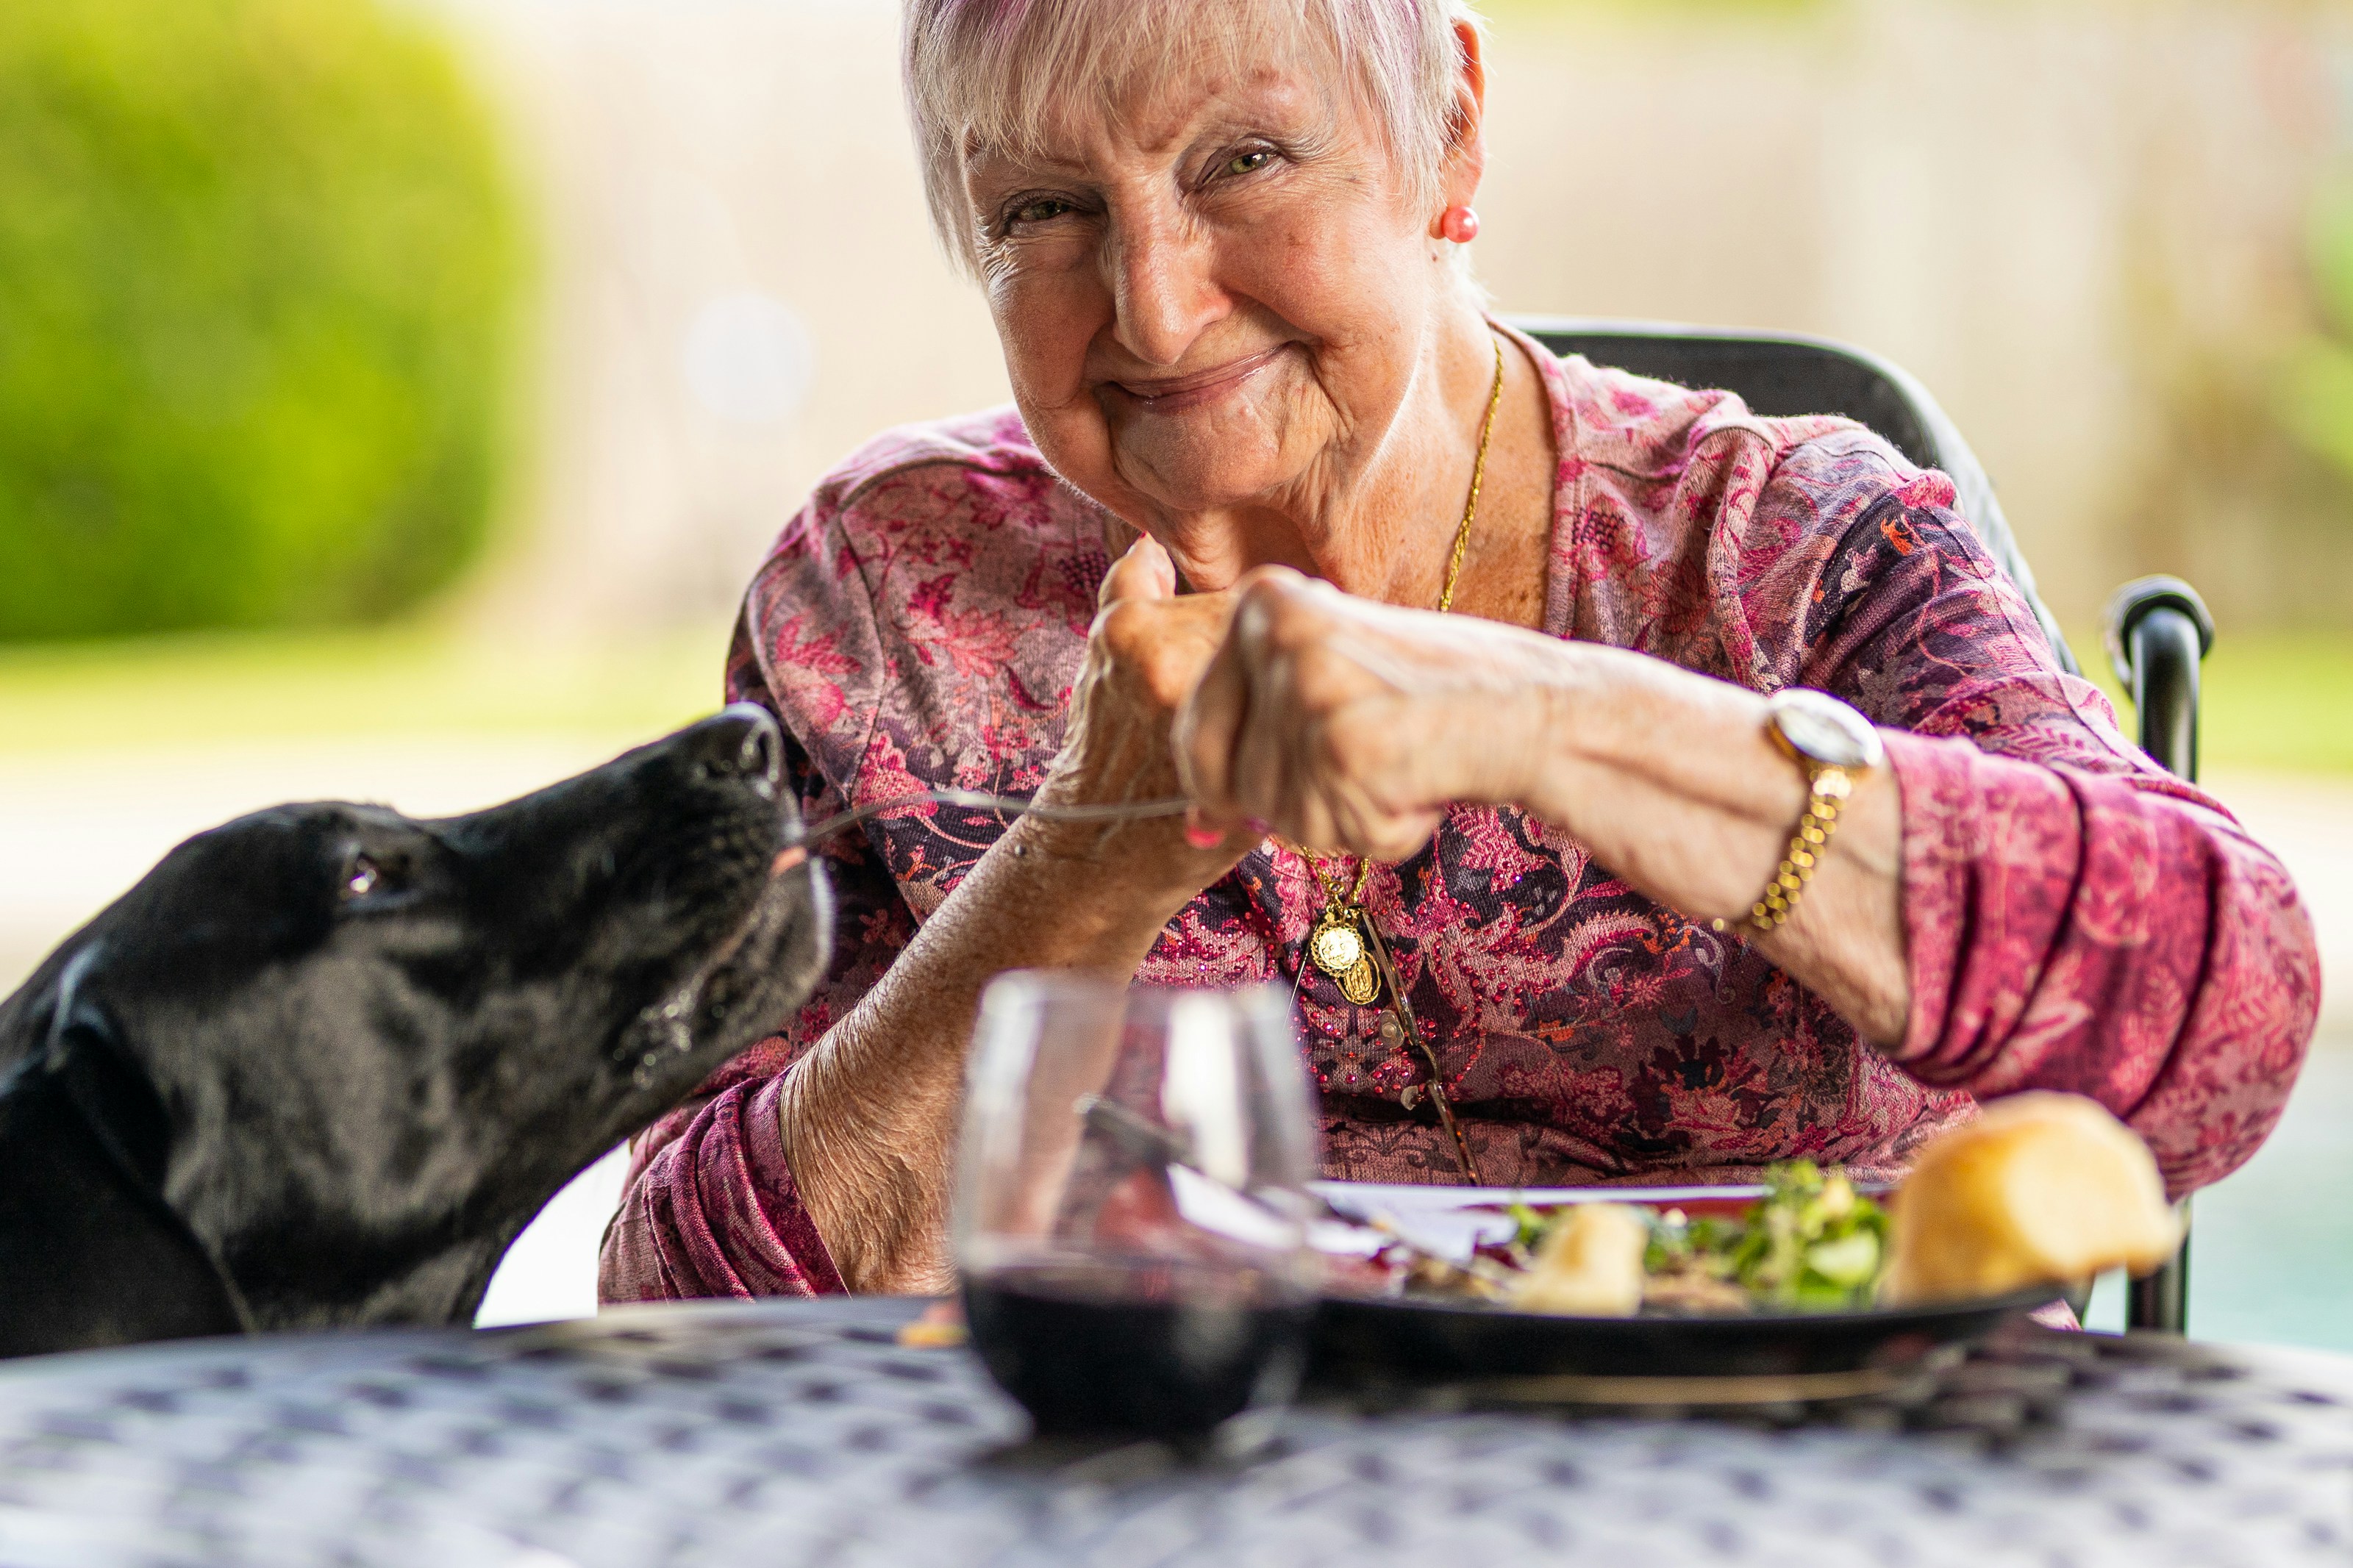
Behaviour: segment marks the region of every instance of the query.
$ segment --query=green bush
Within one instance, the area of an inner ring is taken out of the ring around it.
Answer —
[[[488,117],[447,43],[409,16],[387,16],[369,0],[0,0],[0,639],[54,638],[178,628],[328,624],[385,617],[449,581],[483,542],[502,447],[522,238]]]
[[[2341,479],[2353,479],[2353,179],[2341,173],[2321,184],[2312,198],[2307,250],[2311,285],[2326,330],[2310,334],[2288,353],[2277,384],[2280,412],[2288,430],[2310,451],[2333,466]]]

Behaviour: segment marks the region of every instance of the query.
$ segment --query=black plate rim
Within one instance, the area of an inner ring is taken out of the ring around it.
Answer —
[[[1745,1332],[1798,1331],[1849,1326],[1862,1331],[1948,1320],[1955,1316],[2032,1310],[2064,1300],[2066,1286],[2042,1283],[1992,1296],[1946,1300],[1856,1310],[1691,1314],[1661,1313],[1608,1317],[1519,1311],[1501,1304],[1473,1298],[1456,1300],[1402,1296],[1365,1296],[1326,1292],[1322,1303],[1353,1310],[1367,1308],[1558,1327],[1567,1331],[1589,1333],[1636,1325],[1695,1330],[1736,1329]]]

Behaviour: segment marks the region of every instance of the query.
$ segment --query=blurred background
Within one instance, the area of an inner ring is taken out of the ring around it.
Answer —
[[[899,104],[892,0],[10,0],[0,7],[0,993],[185,834],[280,798],[352,796],[427,815],[488,804],[555,779],[712,707],[734,599],[766,544],[821,471],[880,428],[1005,400],[1004,372],[980,301],[932,245]],[[2321,924],[2330,992],[2321,1041],[2280,1133],[2249,1169],[2200,1199],[2192,1332],[2353,1349],[2353,1218],[2314,1219],[2353,1185],[2353,5],[2307,0],[1492,0],[1489,177],[1475,263],[1498,308],[1806,330],[1856,342],[1905,364],[1942,399],[1991,471],[2042,589],[2093,665],[2099,604],[2119,580],[2160,570],[2189,577],[2217,613],[2204,731],[2209,784],[2290,862]],[[515,1249],[485,1305],[486,1322],[592,1311],[594,1245],[619,1180],[609,1160],[575,1184]]]

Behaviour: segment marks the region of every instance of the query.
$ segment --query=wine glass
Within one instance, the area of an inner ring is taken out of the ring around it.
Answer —
[[[960,1144],[955,1237],[971,1340],[994,1378],[1029,1411],[1039,1434],[1128,1433],[1182,1440],[1207,1438],[1240,1415],[1280,1410],[1296,1388],[1321,1275],[1305,1239],[1316,1143],[1307,1087],[1283,993],[1270,986],[1240,991],[1136,989],[1075,973],[1022,972],[999,977],[982,998]]]

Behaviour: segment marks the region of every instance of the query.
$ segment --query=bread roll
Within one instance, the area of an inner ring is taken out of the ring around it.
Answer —
[[[2093,1100],[2073,1095],[2033,1091],[1992,1101],[1977,1121],[1936,1138],[1924,1151],[1893,1200],[1893,1256],[1881,1300],[1894,1304],[1998,1295],[2031,1285],[2078,1281],[2113,1267],[2146,1273],[2169,1257],[2180,1240],[2179,1222],[2167,1199],[2153,1156],[2139,1137]]]
[[[1583,1204],[1571,1208],[1547,1229],[1528,1270],[1516,1282],[1508,1304],[1522,1311],[1585,1316],[1627,1317],[1638,1311],[1642,1300],[1645,1277],[1643,1260],[1649,1239],[1649,1226],[1630,1207],[1617,1204]]]

